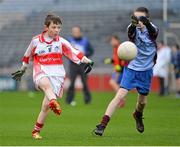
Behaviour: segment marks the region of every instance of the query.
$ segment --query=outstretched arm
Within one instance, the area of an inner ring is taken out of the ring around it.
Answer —
[[[91,60],[85,56],[84,55],[83,53],[76,49],[66,40],[62,38],[61,37],[62,45],[63,54],[67,57],[72,61],[77,64],[84,63],[86,64],[85,69],[85,74],[89,73],[91,71],[93,64],[92,60]]]
[[[77,49],[76,49],[66,40],[62,38],[61,37],[62,44],[62,48],[63,54],[67,57],[72,61],[77,64],[84,63],[88,63],[93,62],[85,56],[84,55],[84,54]]]
[[[135,36],[135,34],[136,26],[135,26],[132,24],[130,24],[127,29],[128,33],[128,36],[129,40],[133,40]]]
[[[32,40],[28,47],[22,59],[22,64],[21,68],[17,71],[11,74],[13,79],[17,81],[20,81],[21,79],[21,78],[25,72],[29,63],[30,58],[32,54],[32,51],[34,47],[34,44]]]
[[[146,27],[151,38],[155,40],[156,39],[158,35],[158,31],[157,27],[153,25],[150,21],[150,19],[144,16],[141,16],[139,19]]]
[[[127,29],[129,41],[130,39],[131,41],[134,40],[136,33],[136,27],[138,23],[138,21],[137,16],[136,18],[133,14],[131,17],[131,23],[128,27]]]

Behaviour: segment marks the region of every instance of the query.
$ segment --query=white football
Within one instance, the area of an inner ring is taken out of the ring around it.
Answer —
[[[137,48],[135,44],[129,41],[124,41],[126,42],[121,43],[119,47],[118,48],[117,53],[119,58],[123,60],[130,61],[134,59],[137,55]]]

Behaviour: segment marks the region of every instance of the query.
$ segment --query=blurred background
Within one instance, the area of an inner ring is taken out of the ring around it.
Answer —
[[[17,83],[10,78],[10,74],[16,70],[21,66],[21,59],[32,37],[42,32],[44,19],[48,12],[53,12],[59,15],[63,21],[63,27],[60,35],[67,38],[71,35],[71,28],[76,25],[81,27],[85,35],[90,41],[94,49],[94,54],[92,58],[95,62],[95,66],[92,72],[89,76],[89,86],[91,90],[102,91],[112,90],[108,82],[111,76],[113,66],[109,65],[104,65],[103,60],[106,57],[111,57],[112,53],[112,49],[108,42],[107,38],[112,34],[117,34],[120,38],[121,42],[126,41],[127,37],[126,29],[130,22],[130,16],[135,8],[141,6],[145,6],[150,10],[152,22],[157,25],[160,30],[158,40],[163,41],[165,45],[169,45],[170,50],[173,45],[180,43],[180,0],[0,0],[0,91],[9,90],[34,90],[34,86],[32,78],[32,69],[30,68],[26,73],[21,83]],[[169,68],[168,81],[169,89],[170,93],[176,90],[174,69]],[[152,91],[159,91],[160,86],[157,77],[153,77]],[[82,86],[81,81],[77,77],[76,84],[76,88],[81,90]],[[68,67],[69,62],[64,58],[67,74],[69,70]],[[65,84],[65,89],[69,86],[68,73]],[[169,61],[168,65],[171,65]]]

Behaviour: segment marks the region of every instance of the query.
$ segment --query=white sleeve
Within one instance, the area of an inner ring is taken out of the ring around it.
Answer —
[[[33,39],[32,39],[28,47],[27,48],[25,53],[22,59],[23,65],[25,64],[29,64],[29,61],[32,56],[33,50],[35,48],[35,44]]]
[[[72,61],[77,64],[80,64],[82,59],[84,56],[84,54],[77,49],[72,46],[68,41],[63,38],[61,38],[62,48],[63,54],[67,57]]]

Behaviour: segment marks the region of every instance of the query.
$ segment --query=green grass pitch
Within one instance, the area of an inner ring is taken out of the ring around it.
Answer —
[[[51,112],[41,133],[43,140],[33,140],[31,137],[31,132],[38,114],[39,113],[43,95],[39,92],[34,93],[34,97],[28,96],[28,92],[0,92],[0,145],[21,145],[25,146],[29,145],[33,146],[60,145],[80,145],[84,146],[89,145],[96,145],[94,146],[102,145],[106,146],[117,145],[180,145],[180,99],[176,99],[173,95],[165,97],[159,97],[155,94],[150,94],[148,100],[148,104],[145,110],[145,132],[142,134],[138,133],[135,128],[135,123],[132,117],[132,113],[134,109],[137,94],[133,93],[129,94],[126,106],[122,109],[118,109],[112,118],[103,136],[101,137],[93,136],[91,133],[97,123],[99,123],[107,105],[114,95],[114,92],[93,92],[93,101],[91,105],[83,105],[83,97],[81,93],[76,94],[77,105],[75,107],[69,106],[64,103],[64,98],[60,100],[63,111],[61,116],[57,117]]]

